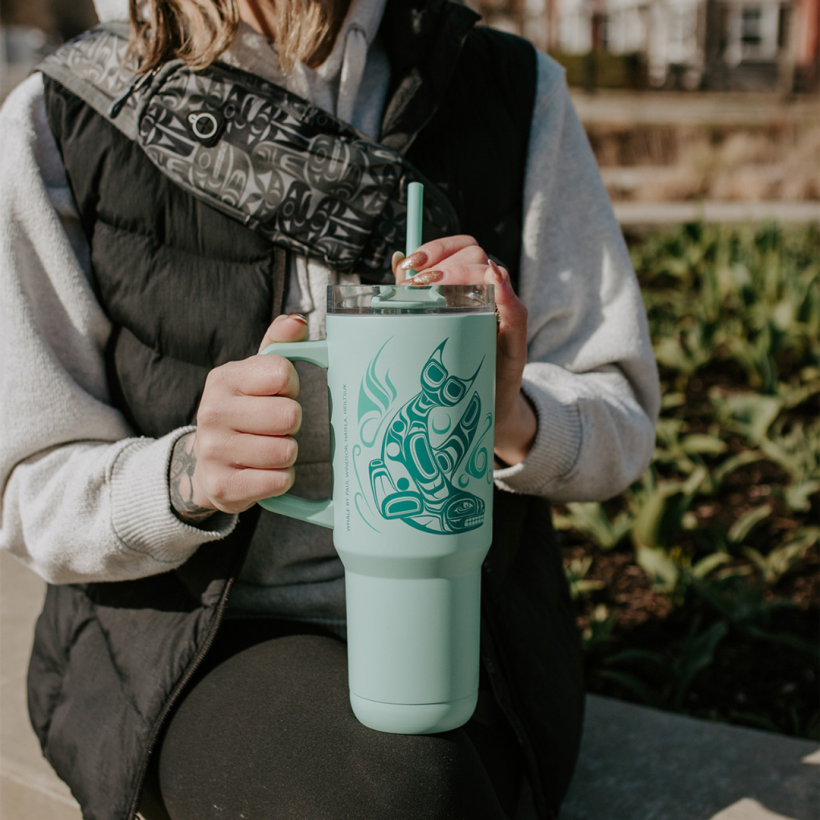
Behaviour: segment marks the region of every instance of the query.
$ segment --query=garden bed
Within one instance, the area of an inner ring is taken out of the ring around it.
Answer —
[[[588,690],[675,711],[816,739],[820,736],[818,684],[820,680],[820,551],[818,547],[820,512],[820,236],[816,227],[743,229],[694,226],[630,240],[631,252],[642,286],[662,382],[663,405],[653,463],[648,473],[623,495],[604,504],[572,504],[556,508],[556,518],[583,636]]]

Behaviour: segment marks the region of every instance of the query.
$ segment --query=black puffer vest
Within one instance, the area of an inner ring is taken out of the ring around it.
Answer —
[[[46,78],[46,107],[91,248],[96,295],[114,326],[106,356],[112,400],[142,436],[159,436],[193,421],[207,373],[215,366],[253,354],[268,324],[284,305],[284,269],[269,241],[179,189],[153,166],[138,147],[62,86]],[[254,538],[270,543],[269,515],[256,508],[241,516],[237,530],[223,542],[205,545],[178,570],[136,581],[50,587],[37,628],[29,673],[29,711],[45,755],[82,805],[86,820],[129,820],[134,816],[150,753],[168,713],[212,644],[234,579]],[[391,62],[392,84],[379,141],[402,153],[447,194],[458,212],[462,228],[516,274],[520,254],[523,182],[535,87],[535,54],[525,41],[475,26],[475,14],[445,0],[389,0],[381,32]],[[521,741],[540,817],[556,814],[572,772],[579,744],[583,697],[578,641],[560,557],[554,545],[548,503],[537,499],[496,492],[493,544],[483,571],[482,657],[498,700]]]

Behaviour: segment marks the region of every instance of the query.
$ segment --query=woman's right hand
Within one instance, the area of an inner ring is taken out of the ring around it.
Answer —
[[[170,464],[170,497],[175,514],[186,523],[197,524],[218,510],[229,513],[241,513],[260,499],[284,494],[293,485],[298,443],[291,437],[300,429],[302,413],[298,400],[299,380],[293,364],[285,358],[274,355],[256,355],[241,361],[231,362],[214,369],[208,375],[197,415],[197,430],[177,440]],[[307,323],[303,317],[296,315],[276,317],[265,334],[259,351],[271,343],[301,341],[307,339]]]

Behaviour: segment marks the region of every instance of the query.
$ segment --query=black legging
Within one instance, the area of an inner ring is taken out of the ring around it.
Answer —
[[[169,721],[157,756],[158,782],[170,820],[342,820],[502,820],[513,817],[522,771],[520,750],[514,736],[483,684],[477,713],[465,727],[446,733],[422,736],[388,734],[371,730],[358,723],[349,706],[345,643],[319,630],[277,621],[230,621],[224,626],[201,671]],[[145,810],[147,820],[162,816]]]

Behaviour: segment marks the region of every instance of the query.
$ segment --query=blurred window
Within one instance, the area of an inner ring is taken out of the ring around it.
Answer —
[[[786,47],[788,39],[790,20],[789,9],[784,5],[779,8],[778,20],[777,43],[778,50]]]
[[[675,64],[683,64],[688,62],[696,56],[697,48],[697,8],[691,5],[673,7],[669,10],[668,35],[669,62]]]
[[[761,23],[762,21],[762,12],[760,7],[744,7],[742,11],[741,24],[741,40],[744,47],[758,48],[762,43]]]

